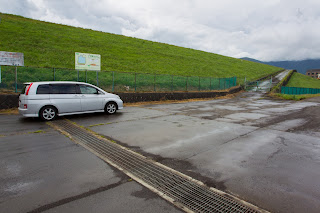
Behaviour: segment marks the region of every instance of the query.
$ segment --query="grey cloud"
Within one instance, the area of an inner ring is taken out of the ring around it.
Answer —
[[[0,12],[3,12],[11,14],[15,14],[28,17],[30,16],[30,12],[33,11],[37,10],[37,9],[36,5],[32,2],[23,0],[16,0],[12,1],[8,0],[0,0]]]

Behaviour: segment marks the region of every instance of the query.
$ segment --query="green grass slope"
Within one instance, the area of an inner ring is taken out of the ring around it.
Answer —
[[[0,13],[1,20],[0,27],[0,51],[19,52],[23,52],[25,57],[25,66],[67,68],[74,69],[74,53],[77,52],[100,54],[102,59],[102,70],[111,71],[164,74],[188,76],[217,77],[227,77],[236,76],[243,79],[246,76],[249,81],[275,72],[281,69],[281,68],[271,66],[223,56],[211,53],[160,43],[118,35],[74,27],[40,21],[26,18],[19,16]]]
[[[298,73],[294,73],[290,80],[286,86],[289,87],[294,87],[311,88],[320,88],[320,80],[312,78],[308,76]]]

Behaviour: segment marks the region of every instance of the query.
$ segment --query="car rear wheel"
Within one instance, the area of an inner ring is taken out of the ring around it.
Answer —
[[[109,114],[113,114],[116,113],[117,107],[117,105],[113,102],[109,103],[107,103],[105,107],[105,112]]]
[[[40,118],[45,121],[49,121],[54,120],[57,116],[57,109],[56,111],[55,107],[51,106],[46,106],[41,109],[39,115],[40,113]]]

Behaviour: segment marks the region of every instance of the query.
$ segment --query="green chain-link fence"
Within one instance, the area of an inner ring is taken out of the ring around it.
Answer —
[[[107,91],[116,92],[146,92],[185,91],[198,91],[221,90],[227,89],[237,85],[237,77],[225,78],[195,77],[193,76],[189,77],[185,76],[165,75],[138,73],[130,73],[106,71],[97,72],[93,71],[81,71],[57,68],[45,68],[23,67],[1,66],[1,76],[2,80],[0,84],[0,90],[5,91],[14,91],[18,92],[21,91],[24,82],[51,81],[77,81],[90,83],[98,86]]]
[[[283,87],[285,86],[281,87],[281,93],[284,94],[294,95],[311,94],[320,94],[320,89],[312,88],[308,88],[292,87]]]

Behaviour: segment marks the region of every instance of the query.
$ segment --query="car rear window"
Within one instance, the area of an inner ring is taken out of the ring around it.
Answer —
[[[38,86],[36,94],[50,94],[50,85],[48,84],[42,84],[44,85],[40,85]]]
[[[76,94],[76,85],[74,84],[53,84],[51,85],[52,89],[51,94]]]
[[[25,94],[26,90],[26,88],[30,85],[28,84],[24,84],[24,86],[21,92],[21,94]]]

